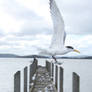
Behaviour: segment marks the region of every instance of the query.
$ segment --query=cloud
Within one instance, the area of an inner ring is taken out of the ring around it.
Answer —
[[[1,27],[4,31],[5,33],[10,34],[14,34],[18,36],[19,34],[19,36],[23,36],[24,34],[27,35],[34,35],[39,33],[42,34],[50,34],[51,32],[52,25],[48,23],[48,21],[43,17],[38,15],[36,11],[34,11],[31,9],[22,4],[23,0],[20,4],[18,1],[14,0],[6,0],[1,2],[3,2],[3,5],[0,9],[2,10],[2,14],[1,18],[3,22],[3,24],[1,21]],[[46,3],[42,1],[41,2],[42,5]],[[31,2],[30,4],[32,5]],[[48,13],[47,15],[49,15]]]
[[[10,14],[16,18],[16,19],[21,20],[22,19],[26,19],[31,20],[29,19],[33,20],[32,19],[34,20],[42,18],[40,16],[36,16],[38,15],[33,11],[21,5],[15,0],[5,0],[3,5],[5,5],[3,7],[6,13],[7,12],[9,14]]]
[[[26,22],[30,21],[32,25],[32,22],[39,20],[42,20],[43,22],[43,18],[39,16],[33,11],[21,5],[17,2],[15,1],[17,0],[5,0],[3,1],[1,0],[0,3],[1,4],[0,9],[1,13],[0,14],[0,27],[4,32],[5,33],[9,34],[12,33],[19,32],[25,24],[26,25],[27,25]]]
[[[91,33],[92,35],[92,31],[91,31],[92,29],[92,25],[91,27],[92,21],[92,16],[91,18],[92,14],[91,12],[92,8],[92,1],[90,0],[80,0],[82,1],[78,0],[68,0],[70,1],[66,0],[62,0],[64,1],[58,0],[56,0],[57,3],[61,12],[61,13],[63,16],[65,23],[66,32],[70,34],[80,34],[82,35],[89,34]]]
[[[45,23],[43,22],[45,21],[35,21],[31,22],[29,21],[25,23],[19,32],[12,33],[17,36],[22,36],[29,35],[27,36],[31,35],[29,36],[35,35],[33,36],[38,35],[44,34],[47,35],[52,34],[52,29],[49,27],[50,26]]]
[[[13,53],[22,55],[33,54],[37,54],[38,52],[36,46],[39,47],[46,47],[47,48],[49,46],[51,37],[50,35],[45,35],[41,34],[43,35],[30,36],[32,37],[28,36],[23,36],[19,37],[18,35],[18,37],[13,35],[9,35],[1,38],[0,41],[0,52],[3,53]]]
[[[4,52],[5,53],[10,52],[8,53],[24,54],[33,54],[38,52],[36,48],[35,49],[36,45],[38,47],[46,48],[49,47],[51,40],[51,35],[53,31],[50,30],[54,30],[52,28],[52,23],[49,10],[49,3],[48,5],[49,0],[25,0],[1,0],[0,3],[0,52]],[[92,17],[91,19],[92,14],[91,13],[92,7],[91,5],[92,1],[88,0],[81,1],[79,0],[62,0],[56,0],[56,1],[63,16],[65,23],[66,32],[67,34],[66,45],[70,45],[73,46],[81,51],[81,55],[82,54],[92,55],[92,53],[91,52],[89,53],[91,50],[92,42],[91,43],[92,37],[91,33],[92,25],[91,27],[92,21]]]
[[[79,35],[78,36],[76,35],[68,35],[66,41],[66,46],[72,46],[76,49],[80,50],[81,54],[80,52],[80,55],[92,55],[92,51],[91,53],[92,49],[92,44],[91,39],[92,41],[92,35],[81,35],[83,36]],[[76,55],[76,53],[73,54]]]
[[[10,35],[3,37],[1,37],[0,42],[0,52],[7,53],[7,52],[10,53],[20,54],[21,56],[21,54],[24,55],[32,54],[36,54],[40,51],[37,50],[37,47],[44,48],[48,48],[50,46],[51,40],[51,35],[41,34],[39,35],[35,35],[29,36],[31,35],[19,36]],[[72,35],[68,35],[66,41],[66,46],[72,46],[76,49],[80,50],[81,54],[80,55],[92,55],[92,51],[91,53],[92,47],[91,49],[92,45],[92,41],[91,43],[92,37],[92,35],[85,35],[83,36],[79,35],[81,36]],[[73,53],[71,53],[69,54],[67,55],[77,55],[79,54]]]

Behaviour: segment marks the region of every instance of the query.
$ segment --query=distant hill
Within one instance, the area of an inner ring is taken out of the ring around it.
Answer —
[[[50,58],[46,56],[41,56],[43,55],[39,56],[41,55],[27,55],[25,56],[20,56],[18,57],[25,58]]]
[[[14,54],[0,54],[0,58],[49,58],[45,56],[35,55],[28,55],[22,56]]]
[[[51,58],[48,56],[44,56],[40,55],[42,56],[38,55],[29,55],[21,56],[14,54],[0,54],[0,58]],[[71,57],[67,56],[64,56],[60,57],[55,57],[58,59],[92,59],[92,56],[75,56]]]
[[[0,54],[0,58],[18,58],[19,56],[15,54]]]
[[[59,57],[55,57],[58,59],[92,59],[92,56],[75,56],[71,57],[67,56],[63,56]],[[27,56],[21,56],[21,58],[51,58],[49,56],[45,56],[35,55],[29,55]]]
[[[92,59],[92,56],[83,56],[77,57],[79,56],[75,56],[71,57],[56,57],[59,59]]]

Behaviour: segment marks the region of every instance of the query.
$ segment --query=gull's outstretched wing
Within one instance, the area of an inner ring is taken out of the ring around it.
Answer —
[[[54,49],[55,48],[63,48],[65,41],[66,35],[64,27],[64,22],[59,10],[56,4],[55,0],[50,0],[50,11],[52,19],[54,31],[53,34],[51,45],[50,47]]]

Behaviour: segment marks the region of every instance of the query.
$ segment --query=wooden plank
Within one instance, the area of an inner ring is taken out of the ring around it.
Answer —
[[[39,66],[36,73],[37,73],[36,78],[35,84],[32,90],[29,91],[32,92],[56,92],[56,89],[52,82],[51,77],[50,79],[49,73],[45,67],[43,67]]]
[[[26,66],[24,69],[24,92],[27,92],[27,78],[28,68]]]
[[[77,73],[73,72],[73,92],[80,92],[80,77]]]
[[[20,76],[20,71],[19,71],[15,73],[14,78],[14,92],[20,92],[21,83],[20,85],[21,82],[20,79],[21,79]]]

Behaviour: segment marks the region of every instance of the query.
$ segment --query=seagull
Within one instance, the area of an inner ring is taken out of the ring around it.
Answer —
[[[64,21],[59,9],[56,4],[55,0],[48,0],[50,1],[49,5],[50,3],[50,12],[52,20],[53,26],[53,34],[51,44],[49,48],[47,49],[39,49],[41,50],[39,54],[49,55],[53,57],[52,58],[57,62],[56,57],[54,56],[58,55],[62,55],[66,54],[70,52],[74,52],[81,53],[77,50],[73,48],[75,47],[69,46],[65,46],[65,41],[66,35]]]

